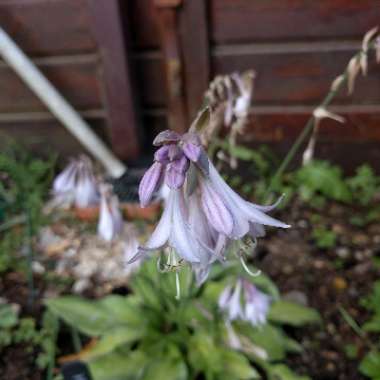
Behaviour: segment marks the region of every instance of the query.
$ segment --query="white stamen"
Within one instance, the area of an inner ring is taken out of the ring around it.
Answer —
[[[245,262],[243,256],[240,256],[240,261],[244,269],[250,276],[255,277],[259,276],[261,274],[261,270],[257,270],[256,272],[252,272],[248,267]]]

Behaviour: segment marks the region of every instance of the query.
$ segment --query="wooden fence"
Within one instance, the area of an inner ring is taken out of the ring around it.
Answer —
[[[170,125],[173,129],[184,130],[202,103],[202,95],[208,83],[216,74],[253,69],[258,73],[248,133],[254,142],[268,142],[285,148],[301,129],[314,107],[328,91],[331,82],[345,67],[349,59],[359,48],[363,34],[375,25],[380,25],[380,5],[378,0],[118,0],[2,0],[0,4],[0,24],[33,59],[53,83],[112,146],[122,159],[133,159],[147,147],[154,134]],[[334,109],[346,117],[347,123],[343,125],[327,120],[321,128],[322,152],[351,166],[364,159],[379,163],[380,153],[377,148],[380,138],[380,67],[371,62],[369,76],[358,80],[353,97],[342,91],[334,103]],[[39,139],[65,153],[78,149],[74,142],[6,65],[0,62],[0,131],[6,131],[21,139]],[[354,155],[346,153],[356,148]]]

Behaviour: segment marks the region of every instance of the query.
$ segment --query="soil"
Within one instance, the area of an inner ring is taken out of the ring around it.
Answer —
[[[373,258],[380,254],[379,246],[380,238],[380,224],[374,224],[359,228],[351,225],[347,220],[358,211],[338,204],[328,204],[324,210],[314,211],[294,203],[288,212],[279,213],[278,217],[291,224],[293,228],[289,230],[271,232],[268,237],[261,240],[257,255],[261,263],[261,267],[278,285],[283,296],[315,308],[320,312],[323,322],[319,327],[297,329],[291,332],[304,348],[304,352],[290,357],[288,363],[297,373],[308,375],[314,380],[359,380],[364,378],[358,371],[358,363],[367,350],[365,343],[353,330],[343,318],[340,309],[343,308],[360,325],[368,319],[368,313],[360,304],[361,299],[369,294],[374,281],[380,277],[380,270],[374,263]],[[337,233],[337,245],[330,249],[318,249],[312,238],[312,214],[320,214],[320,223]],[[349,343],[358,347],[358,356],[355,360],[348,358],[344,349]],[[330,225],[326,225],[324,221],[330,221]]]
[[[293,225],[290,230],[270,229],[266,238],[260,239],[255,263],[277,283],[284,297],[314,307],[320,312],[323,322],[320,326],[294,329],[288,331],[303,347],[303,353],[291,355],[288,359],[288,365],[300,374],[308,375],[314,380],[359,380],[364,379],[357,370],[359,361],[366,351],[366,344],[352,329],[343,318],[340,309],[344,309],[361,325],[368,317],[368,313],[360,304],[360,300],[370,293],[373,282],[380,277],[380,270],[374,263],[373,258],[380,255],[380,224],[374,224],[363,227],[356,227],[350,224],[349,219],[357,210],[340,204],[330,203],[322,210],[314,210],[296,202],[285,209],[277,213],[276,217]],[[0,354],[0,380],[17,380],[21,379],[38,380],[43,378],[43,373],[36,370],[33,364],[34,353],[27,352],[23,346],[9,347]],[[27,307],[28,291],[26,278],[17,273],[10,273],[0,279],[0,294],[10,302],[21,304],[23,314],[32,315],[40,314],[42,307],[37,302],[33,308]],[[337,244],[331,249],[318,249],[312,237],[313,226],[310,221],[318,215],[318,224],[323,225],[337,234]],[[358,348],[358,357],[354,359],[348,358],[345,352],[345,346],[355,344]],[[72,348],[69,339],[59,339],[60,353],[69,353]],[[41,296],[44,283],[36,280]],[[34,299],[42,301],[38,293]]]

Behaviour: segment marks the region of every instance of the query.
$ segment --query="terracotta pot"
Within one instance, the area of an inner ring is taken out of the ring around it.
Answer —
[[[156,219],[159,213],[160,209],[160,203],[154,203],[142,209],[138,203],[122,203],[121,206],[124,215],[126,216],[127,220],[139,219],[148,220],[152,220]],[[75,208],[74,213],[77,218],[84,221],[94,221],[98,219],[99,215],[99,206],[90,206],[92,207],[80,208]]]
[[[125,215],[128,221],[129,220],[134,219],[153,220],[157,218],[160,211],[160,204],[158,203],[154,203],[142,209],[138,203],[123,203],[121,206]]]

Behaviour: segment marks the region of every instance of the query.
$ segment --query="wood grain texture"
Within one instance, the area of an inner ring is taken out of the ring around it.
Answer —
[[[158,21],[156,17],[156,12],[153,0],[135,0],[133,1],[128,1],[128,6],[129,12],[125,16],[130,26],[131,34],[131,42],[134,49],[139,50],[158,50],[160,47],[160,42]]]
[[[34,56],[56,55],[94,52],[97,48],[91,32],[86,0],[56,0],[52,1],[46,0],[35,1],[15,0],[4,0],[0,2],[0,24],[27,54]]]
[[[318,104],[327,93],[333,80],[344,71],[349,60],[356,52],[356,50],[343,51],[285,52],[267,54],[248,54],[213,56],[212,61],[214,74],[221,74],[250,69],[254,69],[257,73],[254,102],[261,104]],[[353,96],[347,96],[347,90],[343,91],[336,97],[336,102],[340,104],[372,104],[380,102],[380,66],[376,65],[372,60],[370,65],[369,76],[358,78]]]
[[[26,146],[39,155],[49,153],[59,153],[60,157],[68,157],[85,152],[83,148],[79,143],[64,127],[54,120],[38,121],[34,122],[29,120],[24,121],[8,123],[0,123],[0,149],[2,144],[6,144],[9,138],[10,138]],[[87,120],[97,134],[109,145],[109,138],[104,119],[95,119]]]
[[[134,159],[139,155],[140,145],[138,134],[138,122],[136,110],[136,103],[135,88],[132,79],[133,74],[130,64],[129,52],[126,44],[128,40],[128,30],[123,29],[122,14],[129,11],[124,8],[122,13],[118,0],[96,1],[89,1],[88,3],[92,18],[92,23],[93,29],[99,48],[102,61],[102,67],[100,73],[100,81],[104,84],[105,105],[107,112],[107,117],[113,151],[122,159]],[[123,7],[127,7],[126,2]]]
[[[96,78],[97,66],[97,58],[91,55],[89,56],[81,56],[79,60],[71,57],[69,59],[62,57],[59,59],[37,60],[36,62],[41,71],[72,105],[79,110],[88,109],[99,108],[102,104],[99,85]],[[19,77],[5,63],[0,63],[0,112],[17,112],[38,111],[47,110],[41,102]]]
[[[380,6],[377,0],[285,0],[209,0],[210,28],[211,39],[214,44],[227,44],[258,41],[283,41],[306,40],[346,39],[356,38],[360,40],[365,32],[379,23],[380,15]]]
[[[210,53],[208,29],[208,22],[206,10],[206,2],[203,0],[193,0],[189,1],[184,1],[180,14],[180,34],[184,65],[184,70],[188,116],[189,118],[188,123],[190,124],[192,119],[196,116],[203,102],[203,93],[207,90],[210,80]]]

